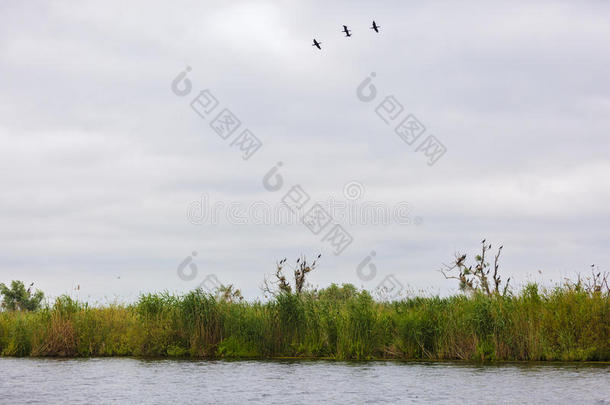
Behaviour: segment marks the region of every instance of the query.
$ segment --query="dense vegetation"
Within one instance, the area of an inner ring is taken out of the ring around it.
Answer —
[[[509,278],[504,283],[499,271],[500,246],[491,265],[487,261],[491,247],[484,239],[472,265],[466,265],[466,255],[457,254],[454,262],[440,270],[446,278],[456,279],[463,294],[447,297],[415,297],[392,302],[374,300],[368,292],[356,289],[353,285],[332,286],[319,291],[308,286],[305,279],[316,267],[320,254],[311,264],[302,256],[291,267],[285,259],[278,262],[273,277],[265,279],[262,289],[269,302],[245,302],[233,285],[221,286],[213,295],[198,289],[180,297],[166,293],[142,295],[136,304],[93,307],[66,296],[59,297],[54,304],[38,309],[43,296],[40,291],[34,293],[21,282],[13,282],[10,289],[0,283],[0,293],[3,297],[0,319],[0,356],[135,356],[213,358],[236,358],[309,357],[343,359],[421,359],[610,361],[610,307],[609,274],[600,272],[594,266],[590,276],[543,291],[535,284],[530,284],[517,294],[509,289]],[[293,271],[293,285],[283,272],[287,267]]]
[[[359,291],[351,285],[335,286],[316,292],[291,293],[280,292],[268,303],[249,303],[226,294],[220,297],[195,290],[183,296],[164,294],[143,295],[135,305],[92,307],[63,296],[52,305],[37,311],[0,311],[0,354],[10,356],[147,356],[236,358],[241,357],[321,357],[339,359],[370,359],[375,358],[412,359],[527,360],[610,360],[610,297],[607,292],[585,290],[577,285],[566,285],[542,293],[533,283],[516,295],[488,295],[478,292],[450,297],[411,298],[397,302],[376,302],[367,291]]]

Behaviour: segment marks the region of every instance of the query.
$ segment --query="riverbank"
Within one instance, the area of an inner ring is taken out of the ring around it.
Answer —
[[[0,312],[0,353],[4,356],[48,356],[71,357],[113,356],[192,358],[327,358],[341,360],[389,359],[414,360],[535,361],[610,361],[610,296],[606,293],[590,293],[567,288],[559,288],[542,292],[533,284],[517,294],[504,297],[485,295],[413,298],[393,303],[374,301],[368,292],[348,287],[333,286],[315,293],[282,294],[267,303],[224,300],[197,290],[182,296],[163,294],[144,294],[136,304],[92,307],[63,296],[52,305],[34,312],[10,311]]]

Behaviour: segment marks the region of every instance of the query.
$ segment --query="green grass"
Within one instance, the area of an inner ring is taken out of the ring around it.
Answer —
[[[226,302],[197,290],[182,296],[151,294],[141,296],[136,304],[125,306],[92,307],[63,296],[53,305],[35,312],[0,312],[0,353],[4,356],[55,356],[76,357],[99,356],[130,356],[196,358],[266,358],[281,357],[330,358],[346,360],[387,359],[453,360],[610,361],[610,296],[606,293],[589,293],[561,287],[540,293],[537,286],[530,285],[517,295],[506,297],[484,295],[414,298],[396,302],[377,302],[365,291],[359,291],[351,286],[333,286],[315,293],[283,294],[268,303]]]

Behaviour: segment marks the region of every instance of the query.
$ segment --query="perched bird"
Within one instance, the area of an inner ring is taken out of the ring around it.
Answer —
[[[466,254],[465,254],[461,256],[457,259],[456,264],[458,266],[459,266],[463,263],[466,258]]]

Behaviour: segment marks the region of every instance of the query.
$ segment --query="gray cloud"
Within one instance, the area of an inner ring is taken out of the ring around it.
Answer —
[[[322,286],[334,281],[361,284],[354,269],[373,249],[379,277],[363,286],[371,288],[389,273],[410,286],[445,293],[455,288],[435,271],[457,251],[474,252],[481,237],[504,244],[505,270],[521,283],[542,269],[546,281],[586,269],[593,262],[607,268],[610,189],[607,133],[610,123],[608,3],[593,1],[574,3],[560,1],[535,3],[435,2],[408,4],[401,2],[255,2],[207,3],[189,2],[34,3],[4,2],[0,14],[0,189],[0,280],[29,279],[54,295],[81,285],[82,296],[132,299],[139,291],[162,290],[182,291],[198,285],[178,279],[175,267],[195,249],[200,278],[211,273],[242,288],[250,298],[259,295],[258,286],[277,258],[322,252],[325,260],[311,281]],[[342,198],[343,186],[353,179],[365,184],[367,201],[407,202],[424,223],[418,226],[347,226],[355,242],[338,258],[302,225],[192,225],[185,216],[189,204],[206,192],[217,200],[277,204],[290,186],[300,183],[315,199]],[[379,99],[392,94],[447,146],[448,153],[432,168],[374,114],[375,103],[365,104],[356,98],[356,86],[373,71]],[[188,107],[196,91],[209,88],[265,145],[247,162]],[[194,93],[181,99],[170,92],[170,81],[188,65]],[[262,187],[261,178],[280,160],[286,189],[272,194]],[[374,35],[368,28],[373,17],[382,25],[381,35]],[[352,39],[341,38],[341,23],[354,29]],[[320,53],[309,45],[314,36],[324,43]]]

